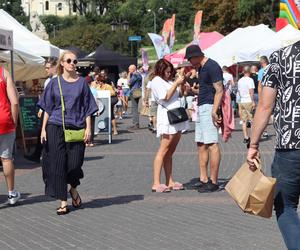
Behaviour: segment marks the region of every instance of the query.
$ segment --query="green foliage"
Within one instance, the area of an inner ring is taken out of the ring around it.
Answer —
[[[262,23],[273,26],[275,25],[275,19],[277,10],[279,6],[279,0],[229,0],[225,1],[215,0],[196,0],[194,6],[197,10],[203,10],[203,14],[202,29],[206,31],[211,31],[215,30],[225,35],[232,31],[238,27],[243,27],[251,25],[257,25]]]
[[[30,26],[29,23],[29,18],[25,16],[25,14],[21,5],[21,0],[0,0],[0,7],[11,15],[18,20],[18,21],[26,26]]]

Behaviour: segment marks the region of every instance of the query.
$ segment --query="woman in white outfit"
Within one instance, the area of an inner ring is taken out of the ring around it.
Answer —
[[[158,104],[157,117],[157,137],[160,137],[160,146],[153,163],[154,171],[154,176],[152,188],[152,192],[169,192],[172,190],[183,190],[183,186],[180,182],[175,182],[172,176],[172,156],[181,137],[181,130],[188,130],[188,122],[184,122],[172,125],[169,124],[167,113],[168,110],[180,107],[180,93],[184,93],[185,78],[181,76],[174,82],[171,81],[174,77],[176,73],[171,63],[164,59],[161,59],[156,63],[154,71],[155,76],[152,81],[151,88],[154,98]],[[160,184],[160,174],[163,165],[166,177],[166,184]]]

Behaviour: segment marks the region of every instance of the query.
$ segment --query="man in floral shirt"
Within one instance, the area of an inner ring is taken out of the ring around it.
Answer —
[[[274,125],[276,133],[276,140],[274,160],[272,166],[272,174],[277,180],[274,205],[275,207],[278,224],[286,245],[288,249],[300,249],[300,222],[297,210],[300,192],[300,93],[300,40],[299,42],[275,52],[270,57],[270,64],[266,67],[262,81],[263,88],[260,100],[256,111],[247,159],[250,169],[255,170],[253,159],[259,156],[259,141],[260,137],[268,123],[270,115],[274,112]]]

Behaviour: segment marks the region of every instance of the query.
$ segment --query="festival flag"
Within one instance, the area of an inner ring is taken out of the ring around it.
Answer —
[[[149,64],[148,53],[145,49],[141,48],[142,62],[143,66],[142,66],[145,71],[147,72],[149,67]]]
[[[155,48],[157,55],[158,59],[160,59],[164,57],[165,55],[170,54],[170,50],[167,44],[164,43],[164,41],[163,37],[157,34],[152,33],[148,33],[149,36]]]
[[[168,40],[170,35],[171,24],[172,20],[170,18],[166,20],[163,26],[162,32],[162,36],[165,43],[168,44]]]
[[[200,47],[199,41],[199,37],[201,28],[202,18],[203,11],[198,11],[195,16],[194,23],[194,36],[193,43],[198,44]]]
[[[175,20],[176,14],[173,14],[171,20],[170,35],[170,46],[169,44],[170,49],[171,51],[173,47],[175,42]]]

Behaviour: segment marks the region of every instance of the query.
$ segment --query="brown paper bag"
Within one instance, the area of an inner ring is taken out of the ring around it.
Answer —
[[[143,116],[147,116],[147,118],[150,114],[150,110],[149,106],[144,105],[141,109],[140,114],[141,115]]]
[[[261,169],[260,163],[256,162],[257,170],[253,172],[249,169],[249,165],[245,162],[228,183],[225,188],[226,190],[235,201],[242,210],[247,213],[260,216],[266,218],[270,218],[272,215],[272,211],[274,199],[274,194],[276,179],[271,177],[266,177],[263,173]]]

